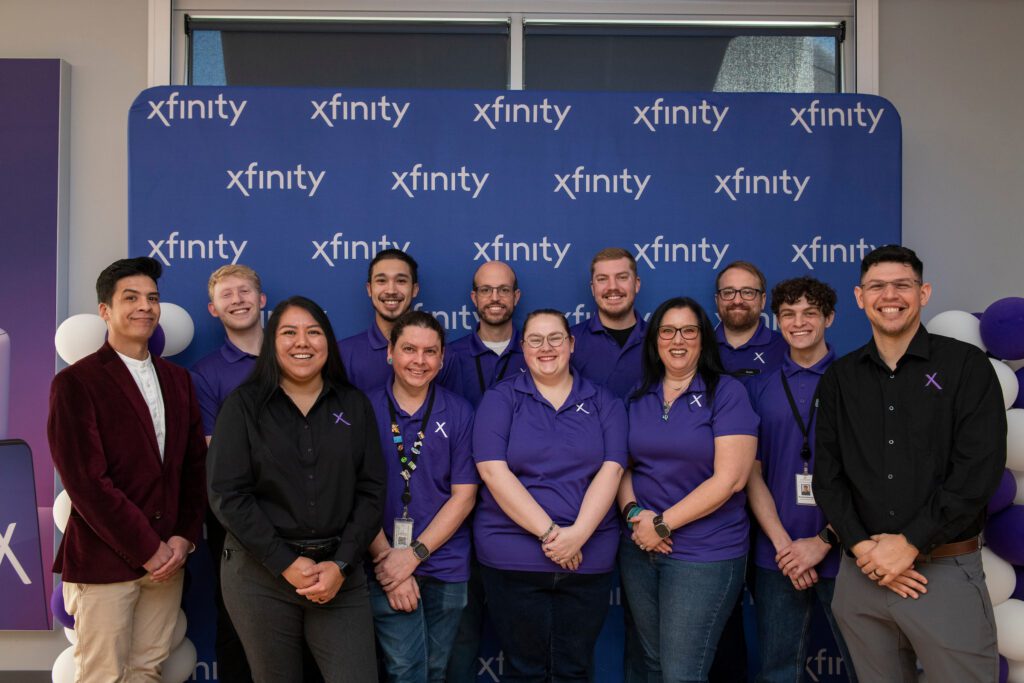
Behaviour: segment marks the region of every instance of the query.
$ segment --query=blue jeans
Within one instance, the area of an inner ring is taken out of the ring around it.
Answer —
[[[836,580],[821,578],[814,587],[801,591],[794,588],[790,580],[780,572],[757,567],[755,603],[757,614],[761,661],[758,683],[799,683],[803,680],[807,639],[814,603],[820,602],[844,662],[849,681],[856,683],[856,676],[853,670],[849,653],[833,615],[831,605]]]
[[[450,650],[466,600],[467,593],[466,582],[445,582],[429,577],[416,577],[420,592],[420,601],[415,611],[405,612],[392,609],[380,584],[375,581],[369,581],[371,605],[378,641],[383,652],[389,681],[396,683],[443,683]]]
[[[594,648],[609,608],[612,573],[582,574],[567,572],[532,572],[503,570],[480,566],[491,618],[505,655],[506,673],[502,678],[503,683],[586,681]]]
[[[706,682],[721,633],[743,586],[746,557],[705,563],[672,559],[660,554],[643,552],[627,539],[622,540],[619,551],[619,561],[623,584],[644,652],[651,683],[670,682]]]

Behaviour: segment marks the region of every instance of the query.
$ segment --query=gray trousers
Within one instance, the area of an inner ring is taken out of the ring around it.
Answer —
[[[887,588],[879,587],[859,570],[854,559],[843,556],[832,603],[832,610],[848,647],[861,683],[911,683],[917,681],[916,660],[920,660],[927,683],[994,683],[999,677],[995,619],[983,572],[980,550],[970,554],[920,563],[915,568],[928,579],[927,592],[918,599],[903,598]]]
[[[316,604],[297,594],[294,589],[282,576],[274,576],[229,535],[225,541],[226,556],[221,559],[221,577],[224,602],[241,640],[255,683],[303,683],[303,641],[307,642],[326,683],[377,683],[373,622],[365,576],[360,565],[345,582],[341,591],[327,604]]]

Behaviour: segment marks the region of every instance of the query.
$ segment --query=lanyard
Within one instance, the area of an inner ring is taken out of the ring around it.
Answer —
[[[784,390],[794,417],[803,437],[803,444],[800,454],[804,464],[804,472],[806,473],[808,469],[808,464],[811,457],[811,451],[809,445],[809,436],[810,426],[813,421],[818,402],[816,390],[806,426],[799,412],[797,407],[787,380],[784,371],[780,371],[780,376]]]
[[[410,454],[406,455],[400,427],[398,423],[396,408],[390,396],[387,396],[388,400],[389,414],[391,422],[391,430],[401,468],[400,474],[404,481],[404,490],[401,498],[403,505],[403,518],[407,517],[408,506],[411,501],[410,482],[412,474],[416,468],[415,462],[422,449],[425,432],[433,407],[435,396],[435,387],[431,384],[427,404],[417,437],[410,448]]]
[[[481,392],[484,393],[488,387],[485,381],[482,367],[481,356],[478,355],[474,357],[477,375]],[[511,351],[505,355],[502,365],[502,359],[498,359],[498,364],[501,364],[501,370],[494,379],[494,383],[498,382],[504,377],[511,359]]]

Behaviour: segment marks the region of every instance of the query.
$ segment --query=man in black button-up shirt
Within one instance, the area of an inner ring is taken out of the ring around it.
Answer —
[[[869,343],[834,363],[820,382],[814,496],[849,554],[843,559],[832,607],[850,649],[860,681],[916,681],[915,657],[935,681],[994,681],[999,676],[994,619],[983,575],[977,539],[983,528],[987,503],[997,486],[1005,465],[1006,422],[999,382],[985,354],[969,344],[926,332],[919,315],[931,295],[930,285],[922,282],[922,264],[911,249],[886,245],[865,256],[861,268],[861,283],[854,291],[871,324],[873,337]]]

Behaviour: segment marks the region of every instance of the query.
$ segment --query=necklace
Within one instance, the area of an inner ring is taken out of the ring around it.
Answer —
[[[669,418],[669,413],[671,408],[678,396],[678,395],[671,400],[663,400],[662,409],[663,407],[662,420],[667,422]],[[682,392],[688,385],[688,383],[682,385],[673,387],[674,386],[663,385],[665,389],[674,392]]]

